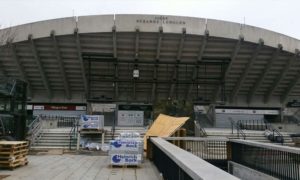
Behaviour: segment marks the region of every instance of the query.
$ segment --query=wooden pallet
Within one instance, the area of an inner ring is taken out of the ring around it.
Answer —
[[[81,129],[80,132],[82,133],[87,132],[91,132],[102,133],[106,131],[103,129]]]
[[[14,149],[19,148],[28,147],[28,143],[29,145],[28,141],[0,141],[0,149]]]
[[[15,168],[20,166],[27,165],[28,163],[27,157],[26,157],[28,153],[28,142],[24,141],[0,141],[0,168],[14,169]]]
[[[9,169],[15,169],[17,167],[23,166],[28,164],[28,161],[26,157],[25,158],[21,158],[13,161],[5,161],[1,160],[0,163],[0,168]]]
[[[141,165],[110,165],[111,168],[141,168]]]

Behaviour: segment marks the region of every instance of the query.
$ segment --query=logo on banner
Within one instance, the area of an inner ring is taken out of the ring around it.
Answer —
[[[122,146],[122,142],[119,140],[115,141],[114,140],[113,145],[114,147],[118,148]]]
[[[119,163],[121,160],[121,156],[119,155],[115,155],[112,157],[112,161],[115,163]]]

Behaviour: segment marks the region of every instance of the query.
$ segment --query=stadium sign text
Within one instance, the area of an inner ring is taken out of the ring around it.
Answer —
[[[163,24],[169,24],[184,25],[186,24],[186,22],[181,20],[171,20],[167,18],[169,17],[165,16],[155,16],[154,19],[138,19],[137,18],[136,23],[140,23],[155,24],[159,24],[161,22]]]

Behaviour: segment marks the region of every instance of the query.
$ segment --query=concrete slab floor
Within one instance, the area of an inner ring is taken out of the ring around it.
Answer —
[[[6,175],[10,175],[3,179],[8,180],[63,180],[67,179],[74,180],[132,180],[158,180],[160,179],[158,170],[156,168],[149,160],[145,159],[143,164],[139,167],[131,167],[127,168],[117,167],[111,167],[109,164],[109,156],[100,156],[78,155],[62,154],[64,155],[29,155],[28,158],[29,161],[28,165],[17,168],[14,170],[8,170],[0,169],[0,179]]]

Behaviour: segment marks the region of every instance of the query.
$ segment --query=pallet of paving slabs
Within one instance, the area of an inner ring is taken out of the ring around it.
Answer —
[[[8,168],[12,169],[19,166],[26,165],[28,162],[27,157],[26,157],[28,153],[28,142],[26,141],[0,141],[0,167],[4,168]]]

